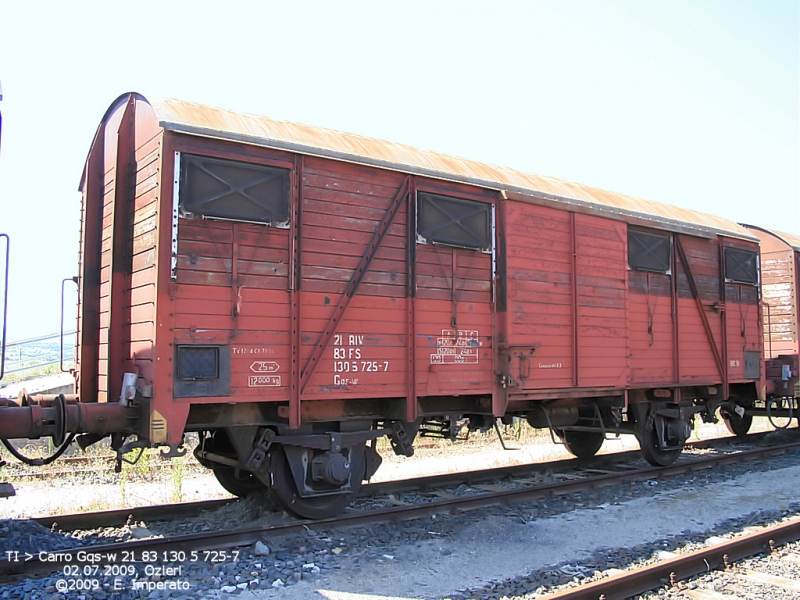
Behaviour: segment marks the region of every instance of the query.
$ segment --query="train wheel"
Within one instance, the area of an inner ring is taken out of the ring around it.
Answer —
[[[654,466],[667,466],[675,462],[681,453],[683,446],[682,441],[677,448],[663,449],[660,447],[659,436],[656,430],[656,421],[653,419],[647,419],[643,427],[640,428],[638,435],[643,456],[648,463]]]
[[[595,455],[601,447],[604,441],[604,432],[574,431],[565,430],[559,434],[567,450],[576,457],[582,459],[587,459]]]
[[[296,484],[290,468],[289,461],[283,448],[279,447],[272,452],[269,464],[272,496],[290,513],[300,518],[319,519],[332,517],[342,513],[351,502],[360,489],[366,468],[365,449],[363,445],[349,448],[348,460],[350,465],[350,491],[346,493],[303,498],[298,494]]]
[[[227,491],[235,496],[244,497],[250,493],[256,491],[266,491],[266,486],[252,473],[240,470],[237,477],[236,469],[228,467],[213,468],[213,473],[222,487]]]
[[[730,415],[723,413],[723,419],[728,431],[738,437],[742,437],[746,436],[751,426],[753,418],[749,413],[741,417],[738,414],[734,413]]]

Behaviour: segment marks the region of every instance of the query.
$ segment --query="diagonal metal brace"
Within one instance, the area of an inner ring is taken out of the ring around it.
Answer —
[[[721,378],[723,383],[723,387],[727,390],[727,374],[723,360],[718,347],[712,330],[690,266],[679,236],[675,235],[675,245],[691,290],[696,302],[703,327],[709,343]]]
[[[378,250],[387,233],[390,226],[408,194],[410,189],[410,177],[407,176],[404,180],[388,209],[353,274],[334,311],[325,327],[315,348],[305,365],[301,373],[300,395],[302,395],[338,327],[340,322]]]

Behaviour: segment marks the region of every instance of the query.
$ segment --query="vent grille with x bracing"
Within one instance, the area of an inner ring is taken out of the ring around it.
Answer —
[[[631,269],[660,273],[670,273],[671,267],[671,240],[669,236],[653,234],[634,230],[628,230],[628,262]]]
[[[492,247],[491,204],[427,193],[418,193],[417,198],[417,234],[427,242],[489,251]]]
[[[180,205],[184,214],[213,218],[267,223],[273,225],[285,225],[289,220],[290,172],[286,169],[236,161],[181,154]]]
[[[725,278],[730,281],[754,285],[758,284],[758,257],[756,253],[732,248],[725,248]]]

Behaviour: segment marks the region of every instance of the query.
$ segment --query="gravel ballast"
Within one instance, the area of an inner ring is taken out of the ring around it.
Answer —
[[[181,568],[180,577],[145,575],[140,564],[135,577],[121,578],[122,589],[114,593],[112,577],[101,592],[69,592],[66,597],[102,598],[197,597],[283,598],[293,600],[317,597],[338,600],[377,598],[472,598],[533,597],[562,585],[570,585],[656,558],[660,554],[701,546],[708,538],[721,537],[800,513],[797,491],[800,487],[800,452],[791,452],[769,460],[767,466],[751,463],[662,480],[653,480],[521,504],[370,527],[320,531],[264,541],[260,546],[243,548],[236,560],[171,564]],[[27,521],[0,521],[0,551],[25,547],[55,549],[56,540],[65,548],[90,541],[146,535],[148,530],[137,523],[113,530],[81,534],[84,540],[49,531]],[[48,577],[0,586],[0,600],[19,598],[58,598],[58,573]],[[248,501],[205,518],[239,524],[265,517],[248,505]],[[186,580],[190,590],[131,589],[133,579],[142,582]],[[786,431],[787,440],[796,439],[797,431]]]

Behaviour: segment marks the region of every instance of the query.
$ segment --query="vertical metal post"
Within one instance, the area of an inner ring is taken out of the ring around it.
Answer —
[[[303,177],[304,159],[302,155],[295,157],[295,163],[293,171],[293,179],[291,205],[290,236],[290,270],[289,274],[290,324],[290,337],[291,357],[289,391],[289,423],[291,428],[298,428],[301,424],[302,417],[301,410],[301,385],[300,370],[301,348],[301,274],[302,211],[303,195]]]
[[[721,349],[721,355],[722,363],[725,371],[723,375],[723,390],[726,400],[729,393],[729,383],[728,385],[730,367],[728,341],[727,297],[726,292],[726,267],[724,242],[721,238],[717,238],[719,261],[719,277],[720,283],[719,294],[720,300],[718,305],[720,325]]]
[[[578,354],[579,352],[579,332],[578,303],[578,284],[577,279],[578,275],[577,254],[577,245],[576,214],[571,211],[570,217],[571,253],[572,282],[571,291],[572,316],[573,336],[573,385],[578,388],[580,379]]]
[[[416,280],[416,178],[411,177],[409,183],[409,189],[406,206],[408,234],[407,239],[407,290],[406,294],[407,302],[407,335],[406,339],[407,351],[407,378],[406,401],[406,422],[414,422],[417,417],[416,370],[416,316],[415,312]]]
[[[671,279],[671,294],[672,312],[673,334],[673,349],[674,381],[679,384],[681,377],[680,358],[679,314],[678,266],[678,262],[675,248],[674,237],[671,240],[671,268],[672,272]]]

